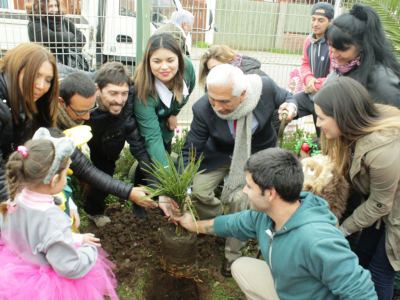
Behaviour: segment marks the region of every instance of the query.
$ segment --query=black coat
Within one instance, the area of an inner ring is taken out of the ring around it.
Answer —
[[[69,49],[71,49],[75,52],[81,52],[86,42],[86,39],[82,32],[77,29],[71,20],[57,16],[44,16],[40,17],[36,17],[30,19],[28,23],[28,33],[30,41],[40,43],[54,54],[59,62],[68,66],[69,60]]]
[[[27,118],[21,105],[20,105],[18,118],[19,124],[15,124],[12,117],[8,87],[7,77],[6,73],[0,73],[0,202],[7,200],[8,196],[6,187],[5,186],[6,177],[5,170],[5,165],[9,155],[16,150],[19,145],[21,145],[30,138],[32,125],[31,121]]]
[[[268,76],[265,72],[260,69],[261,68],[261,64],[260,61],[252,57],[247,56],[243,56],[242,59],[241,64],[241,68],[244,74],[248,75],[253,74],[255,74],[261,76]]]
[[[137,160],[139,164],[139,168],[142,169],[146,168],[145,164],[150,165],[151,160],[146,150],[144,138],[141,136],[138,124],[134,114],[134,88],[132,84],[130,88],[128,98],[121,112],[118,116],[112,116],[108,113],[103,113],[98,111],[92,112],[89,120],[84,124],[92,127],[93,138],[88,143],[91,150],[91,155],[95,154],[97,157],[102,156],[109,161],[114,162],[118,159],[126,141],[128,142],[130,151]],[[147,172],[142,172],[146,179],[155,180],[152,176],[148,175]],[[102,134],[96,134],[97,129],[103,127],[100,131]]]
[[[28,119],[21,104],[19,105],[18,124],[15,123],[12,117],[11,106],[8,88],[7,73],[0,73],[0,202],[8,199],[7,190],[5,186],[5,165],[9,155],[16,150],[19,145],[22,145],[31,138],[36,128],[40,126],[50,126],[47,121],[39,121],[41,114],[33,114],[33,120]],[[44,105],[40,98],[36,103],[37,105]]]
[[[208,99],[208,92],[192,106],[193,114],[193,120],[184,145],[182,149],[182,154],[185,167],[188,161],[189,153],[191,148],[195,149],[198,157],[201,153],[204,157],[199,170],[205,170],[205,173],[212,171],[229,162],[232,158],[235,142],[230,131],[227,121],[218,117],[214,111]],[[269,77],[261,77],[263,86],[261,96],[257,106],[253,112],[259,124],[258,127],[252,136],[252,141],[251,150],[252,154],[264,149],[275,146],[277,137],[276,132],[271,122],[272,114],[281,104],[285,102],[297,104],[292,94],[281,88]]]

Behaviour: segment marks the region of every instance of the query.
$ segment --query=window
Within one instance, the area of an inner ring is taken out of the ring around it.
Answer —
[[[135,0],[120,0],[120,6],[119,15],[123,16],[136,17],[135,4]]]

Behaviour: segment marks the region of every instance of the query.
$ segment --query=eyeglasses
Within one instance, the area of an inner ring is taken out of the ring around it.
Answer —
[[[76,116],[80,116],[85,114],[90,113],[98,109],[99,105],[97,101],[96,100],[94,107],[91,109],[86,111],[82,111],[78,112],[73,109],[70,105],[68,105],[71,109],[76,115]]]

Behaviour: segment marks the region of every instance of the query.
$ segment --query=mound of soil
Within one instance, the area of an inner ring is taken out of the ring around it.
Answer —
[[[145,299],[150,300],[169,299],[197,299],[204,300],[213,298],[210,285],[211,280],[217,281],[222,284],[226,279],[219,273],[222,264],[225,239],[211,236],[197,237],[197,262],[199,269],[199,277],[203,282],[196,282],[192,279],[177,279],[161,270],[161,244],[160,229],[167,224],[159,209],[147,209],[149,222],[145,222],[134,217],[131,211],[127,210],[125,200],[120,202],[114,203],[107,208],[106,213],[113,221],[104,227],[98,229],[93,223],[84,228],[80,232],[91,232],[101,239],[102,248],[111,256],[107,257],[116,264],[115,273],[119,284],[138,292],[125,299]],[[253,252],[255,251],[254,242],[249,242]]]

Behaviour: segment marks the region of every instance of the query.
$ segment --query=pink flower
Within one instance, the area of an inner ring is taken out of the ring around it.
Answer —
[[[178,129],[176,129],[176,133],[179,133],[181,131]]]

